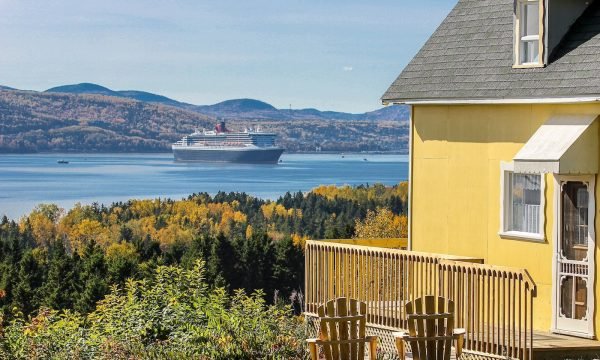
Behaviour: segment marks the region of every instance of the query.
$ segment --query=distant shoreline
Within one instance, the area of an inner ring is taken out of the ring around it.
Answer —
[[[0,152],[0,156],[5,155],[100,155],[115,154],[124,155],[147,154],[173,154],[169,151],[156,151],[134,152],[127,152],[111,151],[109,152]],[[408,155],[408,151],[396,150],[392,150],[388,151],[297,151],[293,152],[287,151],[283,154],[310,154],[314,155],[323,154],[332,155],[330,154],[351,155],[369,154],[374,155]]]

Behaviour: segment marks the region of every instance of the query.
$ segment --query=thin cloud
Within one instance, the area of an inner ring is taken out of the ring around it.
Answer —
[[[353,67],[351,66],[344,66],[343,69],[343,71],[348,72],[353,71]]]

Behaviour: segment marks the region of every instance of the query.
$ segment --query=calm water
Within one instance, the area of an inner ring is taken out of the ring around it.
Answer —
[[[330,154],[283,154],[281,163],[277,165],[211,164],[196,164],[174,163],[171,154],[36,154],[32,155],[0,155],[0,216],[4,214],[15,219],[27,213],[38,203],[56,203],[67,209],[77,202],[88,204],[94,202],[108,204],[133,198],[168,197],[178,199],[195,192],[207,192],[213,194],[219,191],[232,191],[245,192],[259,197],[275,199],[288,191],[305,191],[321,184],[362,184],[379,182],[390,185],[407,179],[408,173],[407,155],[348,155]],[[70,164],[57,164],[60,159],[68,160]]]

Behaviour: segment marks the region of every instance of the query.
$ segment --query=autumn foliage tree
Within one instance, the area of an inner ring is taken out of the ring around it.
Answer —
[[[388,209],[383,208],[379,208],[374,211],[368,210],[364,220],[356,220],[355,238],[403,238],[407,237],[407,217],[403,215],[397,215]]]

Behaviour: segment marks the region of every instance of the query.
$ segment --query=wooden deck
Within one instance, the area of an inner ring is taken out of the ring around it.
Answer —
[[[572,359],[600,359],[600,341],[580,338],[550,333],[546,332],[534,331],[533,342],[533,350],[534,360],[543,359],[563,359],[567,358]]]
[[[578,360],[583,359],[587,360],[600,359],[600,341],[580,338],[544,332],[536,331],[533,337],[533,360],[561,360],[565,359]],[[487,354],[470,352],[466,351],[460,358],[466,360],[476,359],[478,360],[487,359],[485,360],[506,359],[504,358]],[[456,357],[453,349],[451,359],[455,360]],[[407,359],[412,359],[411,355],[407,353]]]
[[[580,338],[538,331],[534,331],[533,342],[533,360],[561,360],[565,359],[578,360],[583,359],[587,360],[600,359],[600,341]],[[461,359],[466,360],[475,359],[479,360],[484,359],[501,359],[498,357],[481,354],[466,353],[462,354]],[[455,360],[456,356],[453,350],[451,359]],[[406,359],[412,359],[409,353]]]

